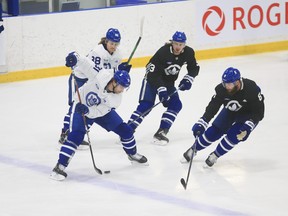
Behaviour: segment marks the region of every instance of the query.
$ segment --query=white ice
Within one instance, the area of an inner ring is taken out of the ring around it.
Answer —
[[[131,165],[122,148],[117,142],[117,136],[104,130],[95,124],[91,129],[90,134],[96,165],[103,170],[111,170],[110,174],[100,176],[94,171],[89,151],[77,151],[67,170],[68,178],[63,182],[55,182],[48,177],[58,158],[58,140],[63,118],[68,108],[67,101],[67,76],[3,84],[0,85],[0,168],[1,172],[0,183],[0,216],[49,216],[53,215],[88,216],[92,215],[129,216],[222,215],[280,216],[288,215],[288,207],[287,203],[288,189],[287,185],[288,179],[287,165],[288,157],[287,137],[288,125],[287,107],[288,101],[288,52],[275,52],[263,54],[199,61],[201,70],[190,91],[179,93],[183,103],[183,108],[169,134],[170,142],[167,146],[157,146],[151,143],[153,135],[159,127],[160,118],[164,108],[160,105],[154,109],[135,133],[139,152],[148,158],[151,166],[143,167]],[[188,165],[179,163],[183,153],[194,141],[190,128],[202,115],[206,106],[214,92],[214,88],[221,80],[221,74],[229,66],[237,67],[244,77],[255,80],[261,88],[265,98],[266,110],[264,118],[246,142],[240,144],[218,161],[212,169],[203,168],[205,159],[216,147],[217,143],[198,153],[193,163],[187,190],[184,190],[180,182],[181,177],[186,179]],[[126,122],[136,107],[142,78],[145,72],[144,68],[131,70],[132,85],[125,95],[118,112]],[[179,80],[186,73],[184,69],[180,74]]]

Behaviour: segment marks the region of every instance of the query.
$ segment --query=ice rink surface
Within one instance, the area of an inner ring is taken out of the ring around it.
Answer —
[[[179,93],[183,103],[183,108],[169,133],[170,143],[166,146],[158,146],[151,143],[153,135],[159,127],[161,115],[164,109],[161,105],[155,107],[135,133],[139,152],[148,158],[150,165],[145,167],[131,165],[120,145],[116,135],[105,131],[97,125],[91,126],[90,137],[97,166],[103,170],[111,170],[110,174],[100,176],[93,169],[90,152],[78,150],[67,169],[68,177],[64,182],[57,182],[48,178],[58,159],[58,141],[64,115],[68,111],[67,98],[67,88],[68,76],[11,83],[0,84],[0,96],[1,100],[0,113],[0,168],[1,172],[0,185],[0,216],[49,216],[53,215],[88,216],[102,215],[117,216],[158,216],[193,215],[202,216],[207,215],[284,216],[288,215],[287,194],[288,171],[287,167],[288,153],[287,141],[288,121],[287,107],[288,101],[288,52],[275,52],[263,54],[199,61],[201,68],[199,76],[195,80],[191,90]],[[217,143],[198,153],[193,162],[188,187],[185,191],[180,183],[181,178],[186,179],[188,165],[179,162],[184,151],[193,144],[194,140],[191,130],[192,125],[201,117],[214,92],[214,87],[220,82],[223,71],[230,66],[238,68],[241,72],[243,77],[255,80],[261,88],[265,98],[265,117],[246,142],[240,143],[231,151],[217,161],[213,168],[203,168],[205,159],[216,147]],[[125,94],[118,112],[126,122],[138,104],[138,96],[145,68],[137,68],[131,70],[132,85]],[[177,84],[186,73],[184,69],[180,74]]]

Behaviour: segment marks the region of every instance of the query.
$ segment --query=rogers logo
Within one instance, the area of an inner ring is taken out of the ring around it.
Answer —
[[[225,24],[225,16],[223,12],[220,8],[216,6],[211,6],[213,7],[209,7],[203,16],[202,21],[202,26],[204,30],[205,30],[207,34],[211,36],[215,36],[219,34],[223,28]],[[208,26],[207,21],[208,17],[213,13],[217,13],[217,14],[219,17],[219,25],[214,29],[213,30]]]
[[[225,13],[217,6],[212,6],[207,9],[202,18],[202,26],[205,32],[210,36],[215,36],[221,33],[224,27],[231,31],[242,31],[248,29],[253,29],[270,26],[287,25],[288,23],[288,2],[282,3],[272,3],[268,5],[255,4],[245,8],[240,6],[234,7],[230,10],[226,7]],[[228,20],[225,24],[225,14],[227,15]]]

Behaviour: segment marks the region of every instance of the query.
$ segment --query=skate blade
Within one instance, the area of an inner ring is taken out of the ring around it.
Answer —
[[[144,163],[140,163],[136,161],[130,161],[133,166],[149,166],[149,163],[148,162]]]
[[[163,140],[159,140],[154,138],[152,142],[153,144],[161,146],[165,146],[169,143],[167,141]]]
[[[205,163],[203,166],[204,169],[212,169],[213,167],[214,166],[211,167],[209,166]]]
[[[49,177],[51,179],[57,181],[62,181],[66,179],[66,177],[57,173],[53,172],[52,172]]]
[[[187,161],[183,156],[180,160],[180,163],[185,164],[190,162],[191,161]]]

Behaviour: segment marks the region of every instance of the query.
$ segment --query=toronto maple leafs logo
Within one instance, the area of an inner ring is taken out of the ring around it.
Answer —
[[[170,67],[165,68],[165,74],[168,75],[175,75],[179,73],[181,68],[179,65],[175,64],[173,65],[168,66]]]
[[[230,101],[229,101],[225,107],[226,108],[231,111],[232,111],[236,112],[242,108],[241,104],[237,101],[236,100],[232,100]]]
[[[86,96],[86,104],[90,107],[96,105],[96,106],[100,104],[101,102],[101,100],[98,95],[94,92],[89,92]]]

